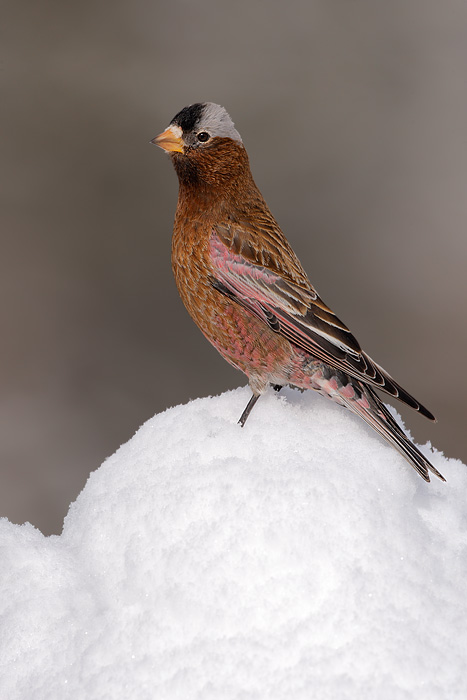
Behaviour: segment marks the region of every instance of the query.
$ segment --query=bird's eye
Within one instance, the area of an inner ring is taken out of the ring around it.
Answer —
[[[210,136],[207,132],[203,131],[197,134],[197,136],[198,140],[201,142],[205,142],[209,140]]]

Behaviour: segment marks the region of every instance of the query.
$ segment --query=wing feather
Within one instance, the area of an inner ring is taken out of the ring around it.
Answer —
[[[300,349],[359,380],[398,398],[432,420],[434,416],[409,394],[363,351],[358,342],[347,327],[322,300],[310,283],[304,271],[280,229],[261,230],[261,235],[252,235],[244,224],[233,224],[214,227],[210,240],[209,250],[214,273],[211,283],[222,293],[233,299],[267,323],[273,331],[279,333]]]

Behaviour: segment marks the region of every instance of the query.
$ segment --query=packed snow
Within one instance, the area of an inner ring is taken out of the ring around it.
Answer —
[[[237,700],[454,699],[467,697],[467,472],[464,465],[425,446],[421,448],[448,480],[425,483],[395,450],[348,412],[310,392],[303,394],[289,390],[262,396],[243,430],[236,423],[250,395],[245,387],[214,398],[199,399],[155,416],[93,474],[66,517],[62,536],[44,537],[35,527],[0,521],[0,698],[11,700]]]

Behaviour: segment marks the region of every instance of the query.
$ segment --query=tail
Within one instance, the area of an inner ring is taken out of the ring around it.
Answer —
[[[445,479],[430,462],[407,437],[393,418],[373,389],[359,383],[359,388],[363,395],[361,400],[350,399],[345,401],[345,405],[354,413],[358,415],[388,442],[399,451],[424,480],[430,481],[429,471],[445,482]],[[362,398],[366,397],[367,401]]]

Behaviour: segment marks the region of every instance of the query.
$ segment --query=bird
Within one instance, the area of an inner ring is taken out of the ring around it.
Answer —
[[[169,154],[179,180],[179,191],[172,238],[172,267],[178,291],[187,310],[204,335],[228,362],[247,376],[252,395],[239,420],[243,428],[259,397],[271,386],[278,391],[286,385],[302,390],[312,389],[356,414],[402,454],[423,479],[430,482],[430,472],[445,481],[442,475],[406,436],[376,392],[380,390],[410,406],[430,420],[436,420],[431,412],[404,389],[380,366],[365,353],[350,330],[323,301],[311,283],[292,248],[268,207],[252,176],[248,156],[241,137],[225,108],[212,102],[198,102],[185,107],[174,116],[166,130],[150,141]]]

